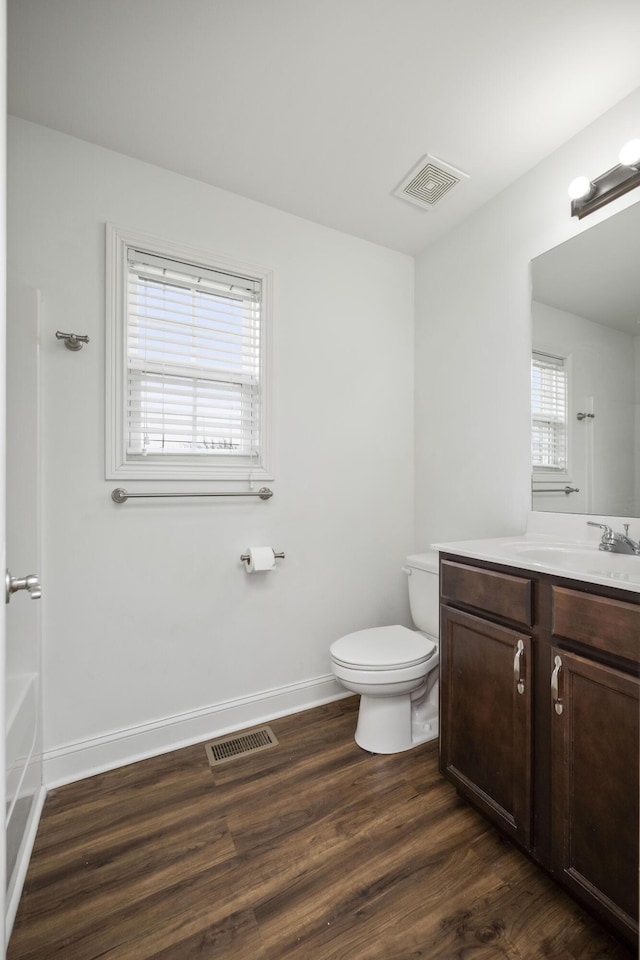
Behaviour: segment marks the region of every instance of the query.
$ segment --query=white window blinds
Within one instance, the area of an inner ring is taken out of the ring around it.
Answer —
[[[531,398],[532,420],[532,466],[537,473],[567,471],[567,373],[564,359],[534,351],[532,358],[532,377]]]
[[[170,457],[233,458],[250,463],[260,457],[261,389],[261,280],[168,259],[139,249],[127,249],[126,387],[125,438],[127,457]]]

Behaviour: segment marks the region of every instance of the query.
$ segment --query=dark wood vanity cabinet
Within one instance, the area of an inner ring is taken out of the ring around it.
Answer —
[[[632,930],[638,911],[638,679],[601,664],[555,647],[552,652],[561,662],[559,697],[553,708],[563,711],[552,718],[551,765],[552,801],[552,865],[555,873],[579,896],[606,905],[625,929]]]
[[[638,902],[639,734],[640,705],[637,666],[640,643],[640,605],[611,597],[596,595],[550,584],[552,621],[551,744],[550,769],[551,782],[552,868],[566,886],[583,899],[605,906],[618,931],[637,935]]]
[[[441,756],[448,776],[464,794],[489,816],[510,836],[528,847],[530,843],[532,816],[531,791],[532,701],[525,665],[531,662],[531,638],[520,632],[488,621],[465,612],[443,608],[441,627],[441,648],[446,647],[446,654],[441,654],[441,695],[442,699]],[[520,660],[522,680],[515,682],[514,664]]]
[[[440,768],[461,793],[581,901],[629,942],[637,944],[638,924],[639,710],[640,596],[452,556],[441,556],[441,675]]]

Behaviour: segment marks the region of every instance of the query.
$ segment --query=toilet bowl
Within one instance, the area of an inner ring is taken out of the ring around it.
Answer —
[[[412,630],[400,625],[376,627],[353,632],[338,639],[330,646],[331,668],[337,680],[349,691],[360,694],[360,703],[355,739],[359,746],[372,753],[390,754],[407,750],[438,737],[438,571],[437,554],[420,554],[408,557],[404,569],[408,576],[411,613],[417,627],[429,627],[429,633],[422,629]]]

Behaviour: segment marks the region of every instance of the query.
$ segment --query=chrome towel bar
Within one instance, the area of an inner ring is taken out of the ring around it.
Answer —
[[[534,494],[551,493],[563,493],[567,495],[573,493],[580,492],[578,488],[567,486],[560,488],[552,488],[532,490]]]
[[[269,500],[273,495],[272,490],[266,487],[262,487],[258,491],[202,492],[177,492],[173,493],[161,492],[128,492],[122,488],[115,488],[111,494],[111,499],[118,504],[125,503],[128,499],[135,498],[202,497],[258,497],[262,500]]]

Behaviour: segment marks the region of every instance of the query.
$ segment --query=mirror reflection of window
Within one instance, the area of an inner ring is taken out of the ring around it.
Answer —
[[[532,350],[566,358],[568,381],[568,423],[567,480],[560,471],[541,473],[542,464],[533,470],[532,506],[534,510],[597,515],[630,519],[640,517],[640,276],[637,241],[640,231],[640,201],[597,223],[590,225],[552,249],[542,253],[532,261]],[[565,484],[577,488],[565,496]]]
[[[568,453],[567,446],[567,372],[564,358],[534,351],[532,356],[531,379],[531,409],[532,413],[531,436],[531,454],[534,476],[541,480],[546,475],[553,477],[567,470]]]

